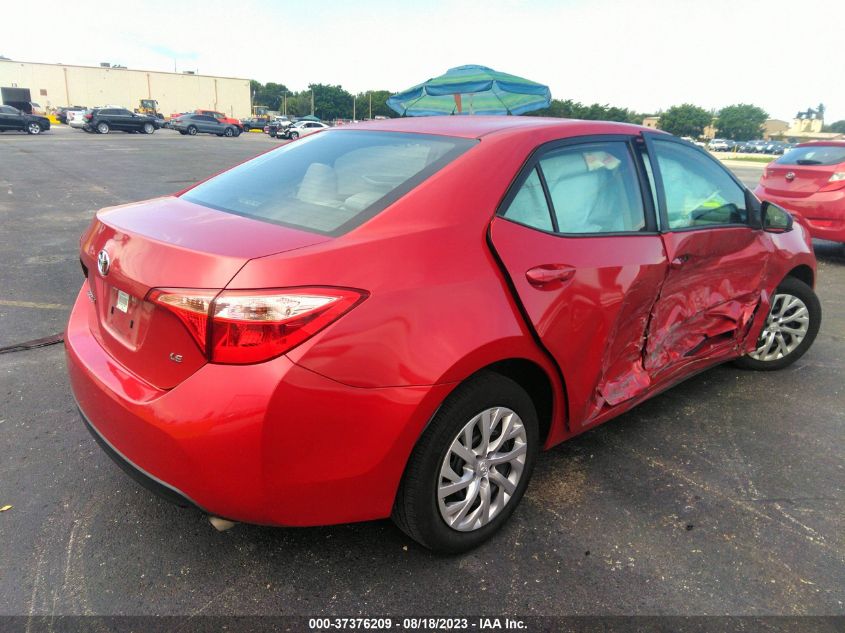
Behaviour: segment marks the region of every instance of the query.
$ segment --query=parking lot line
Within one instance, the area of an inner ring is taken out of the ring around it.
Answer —
[[[0,306],[11,307],[32,308],[50,310],[68,310],[69,306],[61,304],[51,303],[46,303],[25,301],[9,300],[0,299]]]

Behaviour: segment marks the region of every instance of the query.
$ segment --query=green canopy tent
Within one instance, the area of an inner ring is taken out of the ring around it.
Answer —
[[[496,71],[484,66],[468,65],[451,69],[443,75],[431,79],[390,97],[386,104],[402,116],[422,116],[470,114],[489,115],[521,114],[550,106],[551,93],[547,86],[513,75]]]

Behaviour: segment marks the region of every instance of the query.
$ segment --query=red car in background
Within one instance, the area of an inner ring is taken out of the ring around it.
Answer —
[[[767,166],[755,191],[760,200],[768,200],[786,209],[803,220],[807,224],[812,237],[845,243],[845,141],[816,141],[800,144]]]
[[[821,309],[814,293],[815,263],[807,231],[779,207],[758,201],[732,174],[703,150],[670,135],[627,124],[519,117],[455,117],[392,119],[328,130],[272,151],[173,196],[100,210],[80,242],[85,280],[72,311],[65,338],[71,386],[85,423],[110,456],[140,481],[166,497],[230,520],[295,527],[392,517],[409,536],[437,551],[459,552],[484,542],[507,520],[525,492],[538,452],[605,422],[689,376],[729,360],[759,371],[785,367],[806,352],[820,327]]]

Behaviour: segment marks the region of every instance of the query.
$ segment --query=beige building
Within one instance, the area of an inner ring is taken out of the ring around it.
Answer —
[[[172,113],[191,111],[195,109],[212,109],[240,119],[251,115],[250,83],[248,79],[218,77],[194,74],[183,74],[108,67],[96,67],[20,62],[0,60],[0,87],[29,88],[32,100],[45,109],[69,105],[92,107],[106,105],[117,105],[133,110],[139,107],[139,99],[154,99],[158,101],[158,110],[167,117]]]
[[[648,116],[643,119],[642,124],[645,127],[653,129],[657,129],[659,124],[660,116]]]
[[[774,138],[781,138],[790,127],[789,123],[785,121],[774,119],[769,119],[765,121],[763,128],[763,138],[766,140],[770,140]]]

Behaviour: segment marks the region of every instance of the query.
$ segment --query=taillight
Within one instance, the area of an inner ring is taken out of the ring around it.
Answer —
[[[151,291],[148,299],[174,313],[183,323],[211,362],[227,364],[245,364],[265,361],[290,351],[342,316],[367,296],[363,291],[339,288],[308,287],[287,289],[214,291],[206,290],[158,289]]]
[[[845,172],[834,172],[830,177],[827,184],[822,187],[820,191],[824,192],[829,191],[834,191],[845,187]]]
[[[90,114],[85,114],[84,117],[87,120],[91,120],[93,117],[93,115],[89,113]]]

